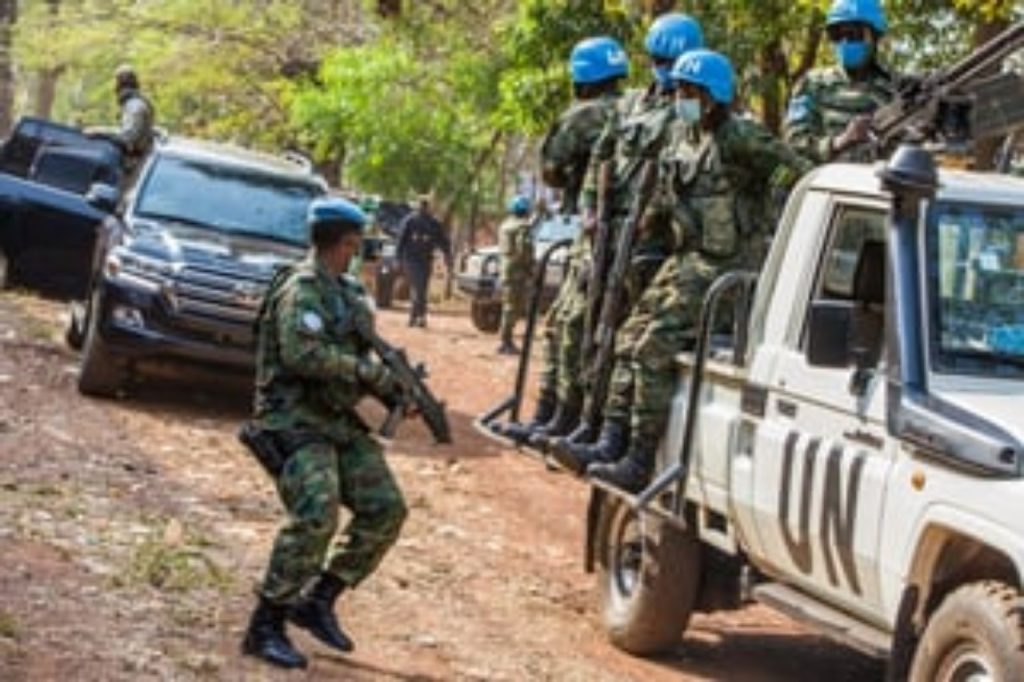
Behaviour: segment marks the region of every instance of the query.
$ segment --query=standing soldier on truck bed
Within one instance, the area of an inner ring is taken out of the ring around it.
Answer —
[[[665,142],[672,117],[672,101],[675,84],[670,75],[673,62],[679,55],[704,45],[703,33],[699,23],[687,14],[669,13],[657,17],[648,31],[645,42],[654,80],[646,90],[628,93],[621,99],[615,115],[609,122],[595,146],[588,181],[590,191],[585,195],[591,202],[586,211],[594,216],[602,164],[609,164],[611,173],[602,199],[610,228],[607,232],[609,261],[618,257],[628,259],[627,277],[620,291],[607,291],[604,277],[593,285],[601,287],[599,300],[603,303],[610,295],[622,302],[619,319],[605,321],[610,331],[617,327],[672,249],[673,238],[668,214],[655,208],[637,216],[636,236],[628,253],[615,255],[615,244],[637,195],[641,193],[643,170],[648,160],[656,159]],[[590,385],[583,405],[569,405],[536,431],[530,442],[539,447],[562,447],[569,443],[587,443],[597,436],[603,398]],[[582,358],[593,372],[610,371],[610,367],[595,368],[592,356]],[[585,323],[592,329],[602,324],[598,319],[587,319]],[[603,438],[619,438],[624,434],[600,433]],[[598,311],[585,310],[588,318]],[[584,349],[585,354],[592,352],[596,355],[596,349]]]
[[[663,154],[661,187],[671,198],[677,247],[672,257],[666,261],[618,333],[611,391],[604,410],[604,422],[619,432],[628,432],[628,438],[560,451],[558,457],[564,465],[636,493],[650,477],[658,444],[667,424],[672,395],[676,385],[675,357],[678,352],[693,347],[705,291],[718,276],[732,269],[759,268],[771,230],[768,187],[788,187],[813,165],[776,139],[761,124],[731,114],[735,91],[734,73],[729,59],[718,53],[704,49],[687,52],[676,63],[672,73],[679,83],[676,93],[677,118],[672,143]]]
[[[499,226],[499,246],[501,265],[501,278],[502,316],[501,321],[499,354],[518,354],[519,350],[514,343],[513,334],[516,323],[525,312],[530,286],[530,279],[533,263],[533,241],[531,232],[534,224],[529,218],[531,205],[529,198],[523,195],[517,195],[510,200],[508,206],[509,217]]]
[[[594,144],[605,127],[620,95],[621,81],[629,74],[628,58],[619,42],[612,38],[602,36],[588,38],[576,44],[571,53],[569,65],[573,89],[574,101],[549,130],[541,148],[541,162],[544,181],[549,186],[563,190],[560,210],[565,215],[576,214]],[[530,423],[505,425],[502,434],[518,442],[525,442],[536,429],[549,422],[556,413],[556,405],[579,406],[582,402],[582,366],[579,350],[586,301],[585,288],[587,283],[591,245],[585,230],[581,230],[571,249],[567,274],[545,321],[544,334],[544,356],[540,379],[540,393],[536,410]]]
[[[872,162],[875,157],[870,140],[871,116],[878,107],[891,101],[896,93],[896,85],[891,74],[879,64],[877,57],[878,43],[887,30],[887,21],[879,0],[834,0],[826,19],[826,30],[839,66],[811,71],[797,87],[789,103],[784,135],[787,142],[803,155],[819,164],[834,161]]]

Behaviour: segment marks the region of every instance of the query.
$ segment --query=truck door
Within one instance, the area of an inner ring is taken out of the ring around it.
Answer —
[[[755,522],[767,563],[794,584],[869,617],[880,601],[877,555],[886,485],[893,458],[884,429],[884,382],[880,368],[884,335],[885,207],[854,198],[832,202],[828,221],[829,229],[813,277],[807,277],[804,292],[787,303],[793,324],[785,342],[764,350],[776,355],[764,391],[764,416],[754,433],[753,456]],[[811,367],[806,354],[808,312],[814,299],[861,300],[872,321],[865,347],[871,351],[864,370]]]

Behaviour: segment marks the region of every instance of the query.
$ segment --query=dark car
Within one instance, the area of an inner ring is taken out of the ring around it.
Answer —
[[[162,369],[188,367],[216,372],[217,376],[251,381],[254,358],[253,322],[266,287],[278,268],[303,256],[308,244],[305,217],[310,201],[326,193],[326,184],[304,161],[291,157],[276,157],[232,147],[173,138],[156,146],[128,196],[122,213],[107,223],[95,257],[96,266],[87,302],[73,319],[68,341],[83,346],[78,386],[83,393],[104,396],[116,394],[133,378]]]
[[[376,237],[379,242],[379,257],[374,265],[374,271],[371,286],[378,308],[390,308],[395,298],[406,298],[408,294],[408,286],[397,258],[396,245],[400,234],[402,221],[413,209],[408,203],[384,200],[379,202],[374,218]]]
[[[121,154],[117,146],[110,141],[89,137],[77,129],[40,119],[22,117],[0,149],[0,286],[20,286],[62,299],[82,297],[87,287],[95,241],[101,223],[117,203],[121,178]]]

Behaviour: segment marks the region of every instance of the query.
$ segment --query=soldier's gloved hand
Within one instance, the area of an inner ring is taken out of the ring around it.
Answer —
[[[398,391],[399,386],[393,374],[387,367],[380,363],[370,360],[361,360],[357,366],[357,374],[358,378],[375,392],[384,396],[392,395]]]
[[[840,153],[851,147],[869,140],[870,135],[871,117],[867,115],[859,115],[850,120],[843,132],[836,136],[833,140],[833,149],[836,153]]]

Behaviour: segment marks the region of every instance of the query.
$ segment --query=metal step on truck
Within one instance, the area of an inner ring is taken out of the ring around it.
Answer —
[[[677,645],[692,613],[738,607],[755,599],[850,646],[886,661],[891,680],[1024,680],[1024,178],[936,168],[933,156],[919,147],[903,146],[885,166],[827,165],[809,174],[794,188],[760,273],[728,273],[707,291],[696,349],[678,356],[679,383],[653,481],[636,496],[592,482],[584,564],[598,573],[605,626],[614,645],[641,656]],[[483,432],[504,413],[518,414],[523,368],[517,393],[477,420]],[[709,333],[727,306],[735,306],[731,338]]]

